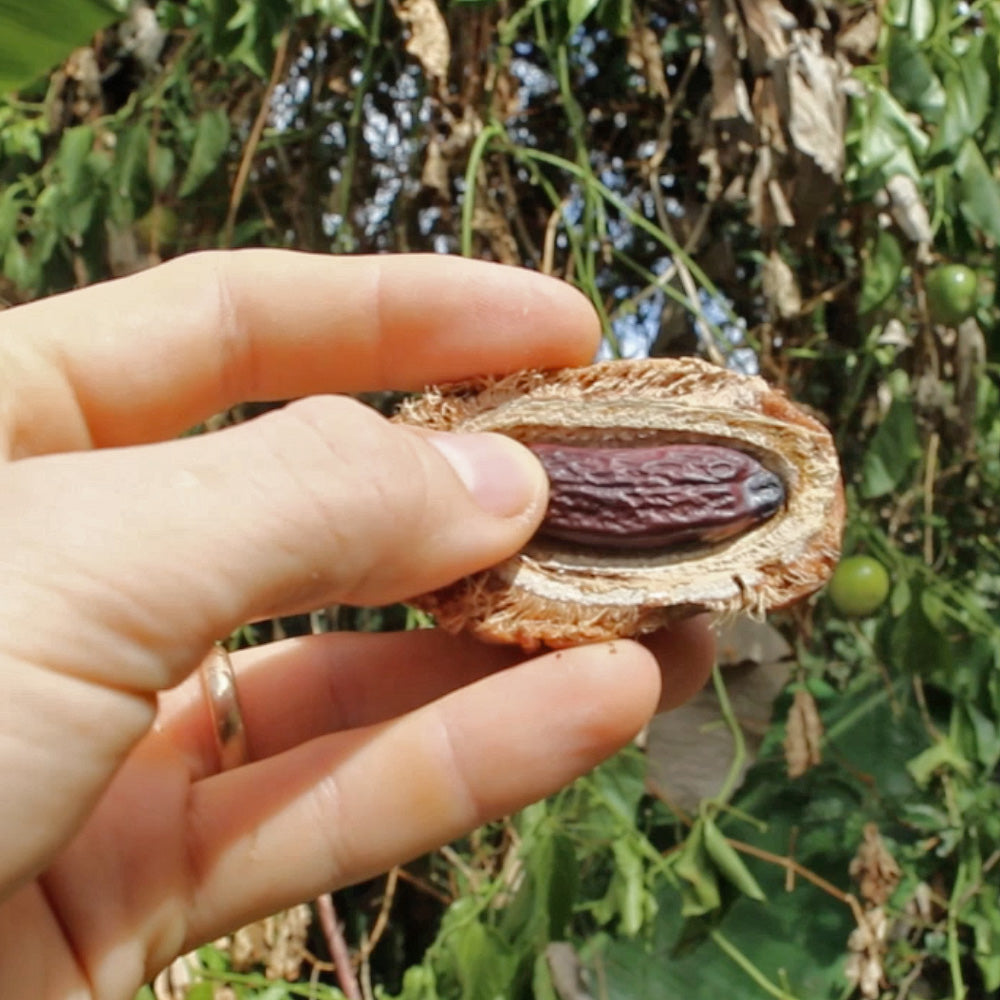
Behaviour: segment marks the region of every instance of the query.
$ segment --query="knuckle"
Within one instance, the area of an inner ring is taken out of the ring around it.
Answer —
[[[293,506],[308,506],[310,520],[321,534],[317,541],[333,554],[342,574],[340,585],[351,592],[363,591],[370,571],[389,560],[400,563],[405,541],[410,544],[425,534],[432,511],[430,475],[414,438],[389,425],[381,416],[355,400],[339,397],[313,397],[290,404],[276,414],[266,438],[269,458],[286,482],[284,490],[293,492]]]

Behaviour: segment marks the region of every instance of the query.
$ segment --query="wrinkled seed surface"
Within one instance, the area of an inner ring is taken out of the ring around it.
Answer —
[[[554,443],[530,444],[545,468],[550,480],[550,503],[539,534],[552,539],[598,548],[653,549],[721,541],[741,534],[776,514],[785,500],[785,488],[780,478],[751,456],[734,448],[703,444],[673,444],[650,447],[577,446]]]

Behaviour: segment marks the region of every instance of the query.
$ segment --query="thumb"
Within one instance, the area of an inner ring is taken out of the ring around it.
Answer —
[[[9,583],[0,602],[7,651],[22,660],[52,664],[79,677],[131,691],[151,691],[177,683],[205,653],[210,643],[248,621],[332,603],[385,604],[440,586],[505,558],[526,543],[543,516],[548,491],[544,471],[527,449],[501,435],[435,435],[391,423],[367,407],[342,397],[313,397],[232,429],[157,445],[29,459],[5,468],[0,512]],[[59,629],[37,626],[54,621],[64,623]]]
[[[174,685],[200,662],[212,642],[248,620],[335,602],[388,602],[432,588],[503,558],[524,544],[543,515],[546,496],[545,474],[530,453],[511,440],[485,434],[443,439],[393,424],[352,400],[320,396],[223,432],[141,447],[26,459],[0,468],[0,541],[5,575],[0,593],[0,664],[6,680],[0,720],[7,756],[0,780],[0,797],[16,820],[0,830],[0,893],[41,869],[87,815],[121,761],[154,720],[156,691]]]

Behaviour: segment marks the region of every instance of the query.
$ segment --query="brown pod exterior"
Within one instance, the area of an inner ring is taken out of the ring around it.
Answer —
[[[821,587],[838,561],[844,514],[843,490],[837,453],[827,429],[758,377],[740,375],[695,358],[603,362],[586,367],[545,371],[534,370],[435,388],[403,405],[397,420],[436,430],[501,432],[523,442],[613,448],[681,443],[719,445],[746,453],[782,480],[785,503],[775,515],[735,537],[678,548],[628,549],[581,545],[537,535],[519,553],[505,562],[412,601],[452,632],[467,629],[485,640],[516,643],[528,650],[634,636],[660,628],[676,618],[703,611],[729,615],[743,612],[758,616],[801,599]]]

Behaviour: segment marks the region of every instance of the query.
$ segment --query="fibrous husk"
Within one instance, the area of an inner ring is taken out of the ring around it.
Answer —
[[[518,643],[527,650],[544,644],[555,647],[647,633],[679,617],[701,611],[760,614],[790,604],[820,587],[838,559],[843,516],[843,497],[838,460],[828,430],[759,378],[741,375],[694,358],[606,362],[582,368],[524,372],[433,389],[404,405],[397,419],[437,430],[502,432],[526,443],[545,441],[581,445],[653,445],[681,442],[725,445],[750,454],[784,481],[785,507],[769,520],[734,539],[678,549],[629,551],[561,543],[537,536],[513,558],[414,601],[448,630],[468,629],[487,640]]]

